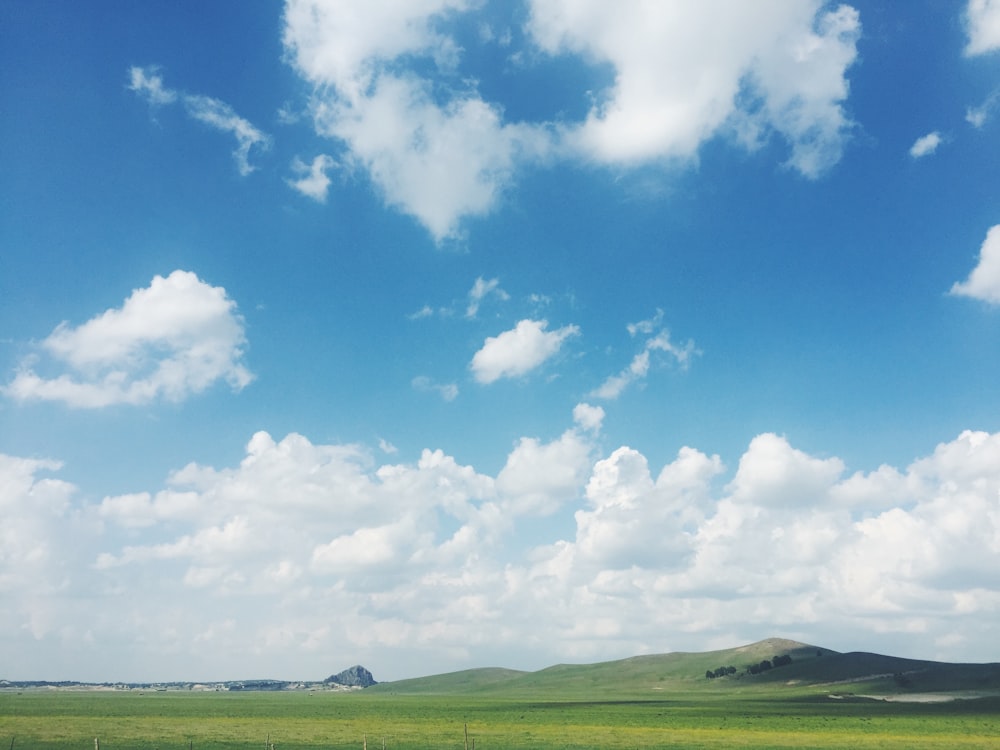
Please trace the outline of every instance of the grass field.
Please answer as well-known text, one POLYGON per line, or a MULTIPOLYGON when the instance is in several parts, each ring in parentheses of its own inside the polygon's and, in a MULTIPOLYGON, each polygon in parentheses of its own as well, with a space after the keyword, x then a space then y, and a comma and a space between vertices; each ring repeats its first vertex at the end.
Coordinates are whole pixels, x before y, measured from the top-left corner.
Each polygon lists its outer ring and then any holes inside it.
POLYGON ((802 693, 792 696, 763 690, 750 697, 724 691, 620 701, 559 700, 556 696, 527 698, 315 692, 241 693, 54 691, 0 692, 0 750, 60 750, 93 748, 96 736, 102 750, 263 748, 269 740, 277 750, 305 748, 360 748, 366 736, 369 748, 377 750, 385 739, 386 748, 464 748, 464 726, 479 750, 507 748, 852 748, 1000 748, 1000 698, 925 704, 861 700, 831 700, 827 695, 802 693))
POLYGON ((788 641, 770 639, 736 649, 696 654, 663 654, 588 665, 559 665, 535 672, 481 669, 382 684, 357 692, 316 691, 238 692, 0 689, 0 750, 91 750, 99 737, 101 750, 229 750, 275 746, 275 750, 334 748, 382 748, 420 750, 465 749, 465 726, 476 750, 603 750, 647 748, 840 748, 845 749, 1000 748, 1000 664, 945 664, 858 653, 842 654, 788 641), (726 665, 744 667, 779 654, 793 655, 792 663, 763 673, 708 679, 704 672, 726 665), (963 698, 932 703, 920 701, 943 696, 963 698), (901 697, 909 703, 864 696, 901 697))

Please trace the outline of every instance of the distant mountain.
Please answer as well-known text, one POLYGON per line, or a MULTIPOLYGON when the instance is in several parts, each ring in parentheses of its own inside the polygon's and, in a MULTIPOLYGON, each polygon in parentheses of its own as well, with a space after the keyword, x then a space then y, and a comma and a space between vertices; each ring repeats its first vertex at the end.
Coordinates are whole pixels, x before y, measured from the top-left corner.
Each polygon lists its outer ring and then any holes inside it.
POLYGON ((362 666, 355 665, 335 675, 331 675, 323 683, 340 685, 348 687, 354 687, 367 688, 377 684, 371 672, 362 666))

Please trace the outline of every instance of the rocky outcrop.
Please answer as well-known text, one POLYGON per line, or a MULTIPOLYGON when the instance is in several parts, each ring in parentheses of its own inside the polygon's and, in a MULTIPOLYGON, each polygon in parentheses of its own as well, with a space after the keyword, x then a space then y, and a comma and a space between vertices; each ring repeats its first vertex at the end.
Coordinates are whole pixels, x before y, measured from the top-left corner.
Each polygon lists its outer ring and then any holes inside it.
POLYGON ((350 687, 358 687, 365 688, 377 684, 370 671, 359 665, 355 665, 335 675, 332 675, 323 681, 327 684, 335 684, 350 687))

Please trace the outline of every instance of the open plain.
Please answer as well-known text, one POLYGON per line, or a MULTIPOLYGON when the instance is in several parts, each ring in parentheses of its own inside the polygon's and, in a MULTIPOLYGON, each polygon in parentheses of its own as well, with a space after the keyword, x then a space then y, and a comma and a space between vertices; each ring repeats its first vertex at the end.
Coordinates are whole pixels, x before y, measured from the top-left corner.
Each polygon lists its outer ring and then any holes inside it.
POLYGON ((995 748, 1000 745, 1000 666, 993 664, 954 665, 899 659, 872 654, 843 654, 773 639, 741 648, 709 653, 655 655, 590 665, 560 665, 532 673, 501 669, 482 669, 382 684, 364 690, 198 691, 7 689, 0 691, 0 747, 18 750, 90 750, 98 740, 100 750, 145 750, 183 748, 203 750, 339 748, 488 749, 709 748, 995 748), (751 675, 746 667, 791 653, 792 663, 751 675), (706 672, 732 664, 737 673, 709 679, 706 672))

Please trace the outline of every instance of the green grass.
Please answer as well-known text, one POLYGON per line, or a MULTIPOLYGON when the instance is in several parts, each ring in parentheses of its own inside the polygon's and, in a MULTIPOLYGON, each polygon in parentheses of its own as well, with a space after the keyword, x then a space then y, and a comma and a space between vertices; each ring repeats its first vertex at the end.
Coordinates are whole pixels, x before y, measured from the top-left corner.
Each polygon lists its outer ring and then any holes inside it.
POLYGON ((383 684, 358 692, 256 692, 0 690, 0 750, 49 750, 90 750, 99 737, 101 750, 229 750, 264 747, 269 740, 277 750, 360 748, 366 736, 368 747, 419 750, 463 749, 465 725, 479 750, 606 750, 648 748, 837 748, 845 749, 1000 748, 1000 664, 944 664, 859 653, 842 654, 788 641, 770 640, 739 648, 706 653, 653 655, 589 665, 559 665, 533 673, 485 668, 383 684), (793 655, 793 663, 758 675, 705 679, 705 671, 728 665, 739 668, 784 654, 793 655), (914 698, 933 691, 982 696, 942 703, 900 703, 863 697, 898 695, 914 698))
POLYGON ((371 749, 378 750, 384 737, 388 748, 434 749, 463 748, 466 723, 478 750, 517 748, 852 748, 995 748, 1000 746, 1000 699, 993 698, 938 704, 903 704, 866 700, 832 700, 824 694, 759 688, 750 696, 731 691, 674 692, 641 700, 567 700, 556 695, 525 697, 495 697, 466 695, 396 695, 389 693, 159 693, 46 691, 0 692, 0 750, 7 750, 12 737, 17 750, 90 750, 98 736, 102 750, 145 750, 194 747, 203 750, 262 748, 269 737, 276 750, 315 748, 360 748, 366 735, 371 749))

